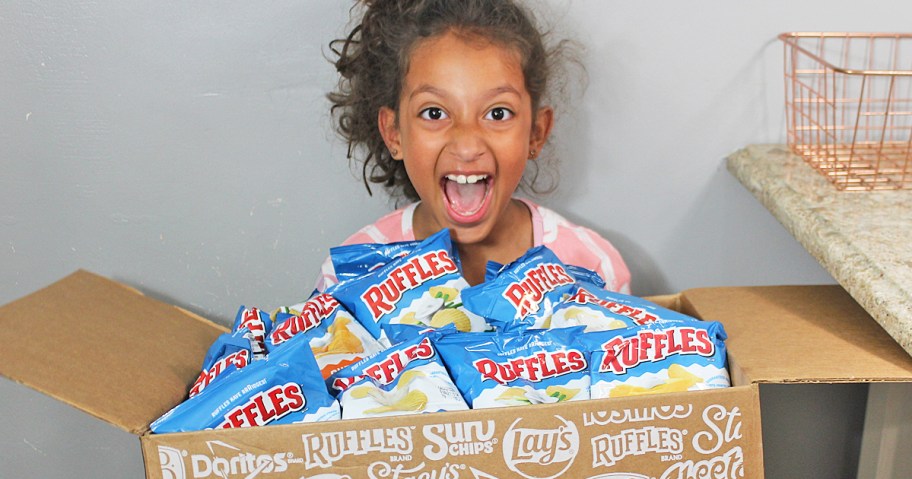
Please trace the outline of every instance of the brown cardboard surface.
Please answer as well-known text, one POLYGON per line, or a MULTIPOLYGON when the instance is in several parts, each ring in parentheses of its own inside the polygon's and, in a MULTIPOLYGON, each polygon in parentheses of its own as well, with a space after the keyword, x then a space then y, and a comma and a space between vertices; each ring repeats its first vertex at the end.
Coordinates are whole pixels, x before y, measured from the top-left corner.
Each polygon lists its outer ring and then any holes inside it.
POLYGON ((49 286, 0 308, 0 374, 70 404, 92 415, 136 434, 146 431, 150 422, 182 400, 196 377, 207 349, 224 328, 192 316, 176 307, 146 297, 134 290, 89 272, 78 271, 49 286))
POLYGON ((729 334, 727 344, 734 387, 726 389, 533 406, 246 429, 151 435, 147 424, 184 398, 210 344, 225 328, 92 273, 80 271, 0 309, 0 373, 141 436, 147 477, 253 477, 286 471, 294 477, 436 477, 526 477, 653 478, 694 477, 712 470, 715 477, 763 477, 758 382, 817 382, 912 381, 912 360, 839 286, 801 286, 692 289, 681 294, 652 298, 661 304, 709 320, 720 320, 729 334))
POLYGON ((631 479, 708 477, 729 478, 762 478, 762 452, 757 385, 718 390, 504 408, 269 427, 142 436, 148 478, 219 477, 302 477, 327 479, 356 478, 516 478, 541 479, 558 477, 631 479))
POLYGON ((692 289, 682 292, 682 307, 685 312, 703 319, 722 321, 728 336, 726 343, 734 381, 742 372, 749 381, 758 383, 819 382, 839 383, 846 382, 912 381, 912 359, 839 285, 808 286, 729 287, 692 289))

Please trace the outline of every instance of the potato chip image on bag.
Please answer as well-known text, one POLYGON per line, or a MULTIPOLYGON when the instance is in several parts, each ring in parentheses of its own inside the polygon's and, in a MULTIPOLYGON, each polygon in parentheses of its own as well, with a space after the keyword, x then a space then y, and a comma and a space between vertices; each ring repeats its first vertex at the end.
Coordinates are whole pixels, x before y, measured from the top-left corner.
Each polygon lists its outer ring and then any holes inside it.
POLYGON ((562 302, 552 308, 550 316, 538 318, 531 327, 536 329, 561 328, 565 327, 584 326, 586 332, 613 330, 634 327, 661 320, 697 321, 695 318, 664 308, 642 298, 590 287, 581 284, 574 287, 573 293, 565 297, 562 302))
POLYGON ((440 337, 435 343, 460 392, 473 409, 548 403, 589 399, 589 377, 587 353, 574 339, 582 333, 582 328, 567 328, 556 330, 538 330, 534 331, 454 334, 440 337))
POLYGON ((468 311, 463 307, 461 293, 468 285, 461 272, 448 230, 444 229, 422 241, 409 254, 392 260, 388 263, 360 277, 344 281, 326 290, 335 297, 356 317, 375 338, 384 339, 382 324, 409 324, 435 328, 454 323, 459 330, 483 331, 492 329, 483 318, 468 311))
POLYGON ((342 407, 342 419, 400 415, 469 409, 449 375, 432 343, 433 331, 400 344, 339 372, 331 387, 334 391, 340 391, 337 397, 342 407))
POLYGON ((383 345, 377 340, 331 295, 324 293, 318 293, 306 301, 288 308, 293 314, 281 312, 276 313, 276 323, 267 339, 267 346, 270 351, 297 335, 306 335, 324 379, 328 378, 332 373, 372 355, 384 349, 383 345))
POLYGON ((729 387, 731 383, 727 368, 725 343, 726 335, 721 323, 705 321, 678 321, 662 320, 623 330, 583 333, 581 341, 590 350, 591 398, 619 397, 729 387))

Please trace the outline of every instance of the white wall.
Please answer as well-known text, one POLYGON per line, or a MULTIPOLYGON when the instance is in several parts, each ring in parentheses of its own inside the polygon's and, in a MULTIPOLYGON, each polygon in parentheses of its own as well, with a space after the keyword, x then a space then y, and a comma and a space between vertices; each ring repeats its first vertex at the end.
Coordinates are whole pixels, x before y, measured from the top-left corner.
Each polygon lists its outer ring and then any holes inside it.
MULTIPOLYGON (((103 274, 216 320, 228 322, 239 304, 271 307, 305 298, 327 249, 390 208, 385 196, 369 197, 345 160, 345 146, 332 135, 324 94, 334 85, 333 69, 323 58, 328 41, 343 33, 349 2, 300 1, 296 2, 83 0, 47 2, 8 0, 0 5, 0 304, 12 300, 82 267, 103 274)), ((698 286, 827 283, 834 281, 724 169, 724 157, 748 143, 784 143, 782 48, 775 35, 789 30, 898 31, 908 28, 912 3, 897 0, 874 2, 821 0, 567 1, 547 1, 557 27, 570 31, 587 46, 588 89, 560 120, 554 141, 562 164, 560 189, 542 202, 611 238, 631 265, 635 295, 666 293, 698 286)), ((65 453, 37 446, 14 426, 0 424, 8 444, 24 462, 8 466, 5 447, 0 467, 45 468, 44 477, 68 477, 46 456, 65 453)), ((0 416, 14 414, 19 406, 2 402, 0 416)), ((106 476, 102 460, 94 477, 106 476)))

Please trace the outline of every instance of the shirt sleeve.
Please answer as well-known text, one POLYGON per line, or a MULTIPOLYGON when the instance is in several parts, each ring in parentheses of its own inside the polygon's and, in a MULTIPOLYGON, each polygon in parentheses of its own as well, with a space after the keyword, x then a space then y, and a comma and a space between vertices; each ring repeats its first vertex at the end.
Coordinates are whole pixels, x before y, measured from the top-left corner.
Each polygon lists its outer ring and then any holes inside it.
MULTIPOLYGON (((414 239, 411 222, 414 209, 417 204, 412 204, 403 208, 398 209, 380 218, 375 222, 362 228, 347 238, 341 245, 369 243, 389 243, 414 239)), ((316 279, 314 289, 323 292, 328 287, 338 282, 331 259, 327 256, 316 279)))
POLYGON ((631 274, 626 264, 617 249, 606 239, 591 229, 574 224, 555 212, 543 207, 537 207, 542 223, 542 243, 553 251, 565 263, 587 268, 596 272, 605 280, 607 289, 625 294, 630 294, 630 284, 631 274))

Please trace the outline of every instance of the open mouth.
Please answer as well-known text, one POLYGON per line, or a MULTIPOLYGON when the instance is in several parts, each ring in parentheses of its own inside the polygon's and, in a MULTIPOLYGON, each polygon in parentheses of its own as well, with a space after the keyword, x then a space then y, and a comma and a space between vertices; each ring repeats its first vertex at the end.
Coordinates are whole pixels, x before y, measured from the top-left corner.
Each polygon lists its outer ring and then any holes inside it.
POLYGON ((448 174, 442 180, 442 185, 450 214, 455 219, 461 221, 471 221, 482 214, 489 195, 492 179, 489 175, 483 174, 462 175, 458 174, 448 174))

